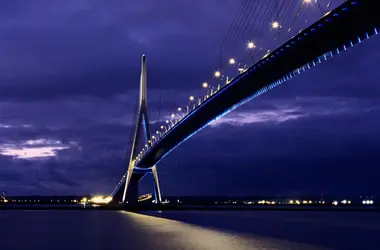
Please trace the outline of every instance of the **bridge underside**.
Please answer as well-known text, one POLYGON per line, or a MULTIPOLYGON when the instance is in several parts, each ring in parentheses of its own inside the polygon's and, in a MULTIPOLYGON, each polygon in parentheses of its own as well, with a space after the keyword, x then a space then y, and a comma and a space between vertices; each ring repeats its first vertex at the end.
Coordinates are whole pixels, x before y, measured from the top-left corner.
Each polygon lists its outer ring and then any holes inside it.
POLYGON ((293 77, 290 73, 307 64, 312 66, 320 62, 318 57, 327 54, 335 54, 346 49, 376 33, 379 26, 380 14, 379 16, 378 1, 370 0, 359 0, 355 1, 349 0, 314 24, 274 51, 267 57, 261 60, 231 82, 195 109, 190 114, 177 124, 158 142, 154 145, 136 165, 139 169, 148 168, 156 164, 172 150, 181 143, 206 126, 216 119, 233 110, 269 88, 272 88, 274 83, 278 83, 283 81, 284 77, 293 77))

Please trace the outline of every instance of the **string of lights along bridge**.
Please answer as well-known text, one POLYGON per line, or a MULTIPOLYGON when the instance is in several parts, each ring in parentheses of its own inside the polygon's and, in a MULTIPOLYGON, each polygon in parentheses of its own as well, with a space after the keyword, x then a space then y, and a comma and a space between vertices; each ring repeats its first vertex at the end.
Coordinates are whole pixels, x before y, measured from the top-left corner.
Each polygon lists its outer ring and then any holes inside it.
MULTIPOLYGON (((183 100, 183 105, 176 107, 164 117, 161 124, 152 124, 156 127, 144 146, 132 158, 135 169, 142 169, 154 166, 163 158, 181 143, 220 117, 235 109, 241 105, 320 63, 378 33, 379 17, 375 10, 376 4, 370 0, 270 0, 242 0, 241 4, 224 39, 215 59, 213 72, 203 80, 199 81, 199 91, 189 95, 187 100, 183 100), (176 142, 168 142, 173 134, 178 138, 176 142), (185 131, 182 127, 192 127, 185 131)), ((122 176, 112 195, 116 193, 127 178, 127 173, 122 176)))

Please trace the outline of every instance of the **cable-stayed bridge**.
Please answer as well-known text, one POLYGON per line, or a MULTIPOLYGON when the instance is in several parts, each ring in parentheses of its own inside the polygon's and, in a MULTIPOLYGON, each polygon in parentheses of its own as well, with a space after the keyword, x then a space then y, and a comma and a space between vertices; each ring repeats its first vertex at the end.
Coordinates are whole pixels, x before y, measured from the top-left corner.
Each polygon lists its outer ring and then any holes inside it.
MULTIPOLYGON (((201 99, 190 95, 188 104, 178 108, 176 112, 171 113, 153 135, 150 128, 146 101, 147 73, 146 57, 143 55, 140 85, 140 100, 133 143, 126 173, 123 175, 112 194, 114 202, 125 202, 136 203, 138 196, 138 183, 145 175, 151 173, 154 181, 154 196, 158 204, 161 200, 156 164, 183 142, 217 119, 230 112, 245 103, 301 73, 306 71, 328 59, 349 49, 378 33, 380 27, 379 2, 372 0, 354 0, 340 1, 334 9, 330 10, 334 1, 328 1, 327 5, 322 5, 320 0, 298 0, 252 1, 244 1, 238 12, 246 12, 245 19, 237 15, 234 21, 244 33, 252 27, 252 23, 256 22, 255 38, 259 41, 248 41, 246 52, 250 57, 250 63, 240 63, 237 58, 227 58, 228 65, 238 73, 227 78, 227 74, 220 70, 214 71, 214 79, 218 80, 214 87, 204 81, 203 86, 207 92, 201 99), (295 21, 302 14, 301 9, 312 4, 320 13, 321 17, 309 26, 301 29, 294 25, 295 21), (270 32, 272 37, 267 44, 281 43, 276 47, 270 50, 258 44, 265 44, 266 34, 270 32), (140 129, 144 129, 145 144, 139 152, 138 149, 140 129), (296 29, 296 33, 284 42, 285 37, 282 33, 289 34, 292 29, 296 29), (253 19, 251 9, 257 10, 259 14, 253 19), (265 32, 265 26, 269 22, 271 27, 269 32, 265 32), (280 16, 285 17, 282 22, 280 16), (289 27, 283 23, 290 23, 289 27)), ((217 62, 222 69, 223 53, 226 47, 235 46, 239 38, 239 34, 227 36, 217 58, 217 62)))

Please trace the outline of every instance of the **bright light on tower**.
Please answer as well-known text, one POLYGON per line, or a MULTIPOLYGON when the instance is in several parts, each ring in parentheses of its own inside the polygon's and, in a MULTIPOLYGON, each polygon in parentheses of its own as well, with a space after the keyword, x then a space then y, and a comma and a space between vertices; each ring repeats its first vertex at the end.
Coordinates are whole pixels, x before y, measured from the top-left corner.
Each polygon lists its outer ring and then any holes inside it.
POLYGON ((221 72, 220 71, 216 71, 214 74, 215 77, 220 77, 221 76, 221 72))
POLYGON ((251 49, 256 48, 256 46, 253 42, 249 42, 247 46, 250 50, 251 49))
POLYGON ((194 96, 190 96, 189 99, 191 101, 195 100, 194 99, 194 96))
POLYGON ((229 64, 233 65, 233 64, 237 63, 236 62, 234 58, 230 58, 229 60, 229 64))
POLYGON ((207 82, 203 82, 202 85, 203 88, 207 88, 208 87, 208 83, 207 82))
POLYGON ((276 29, 280 27, 280 25, 278 21, 274 21, 272 24, 272 28, 276 29))

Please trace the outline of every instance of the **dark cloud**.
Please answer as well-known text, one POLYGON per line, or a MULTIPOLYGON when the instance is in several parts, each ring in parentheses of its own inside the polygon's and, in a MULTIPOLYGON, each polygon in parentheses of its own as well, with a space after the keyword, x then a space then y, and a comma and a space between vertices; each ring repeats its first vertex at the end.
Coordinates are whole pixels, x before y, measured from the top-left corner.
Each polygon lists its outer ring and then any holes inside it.
POLYGON ((200 2, 183 2, 177 6, 171 2, 151 1, 142 4, 123 1, 68 1, 64 4, 60 1, 37 1, 30 5, 16 1, 16 4, 2 4, 7 13, 0 21, 0 31, 2 35, 0 41, 0 51, 2 55, 0 62, 1 73, 0 98, 5 99, 15 98, 19 100, 55 98, 62 98, 79 95, 92 95, 106 97, 138 88, 140 57, 144 52, 148 56, 153 88, 190 88, 193 82, 198 81, 207 74, 205 67, 213 60, 215 43, 221 39, 229 19, 221 16, 237 6, 233 1, 218 2, 214 1, 200 2), (212 17, 204 8, 212 8, 218 5, 218 13, 212 17), (193 57, 194 53, 200 56, 193 57), (174 7, 178 11, 172 11, 174 7))

